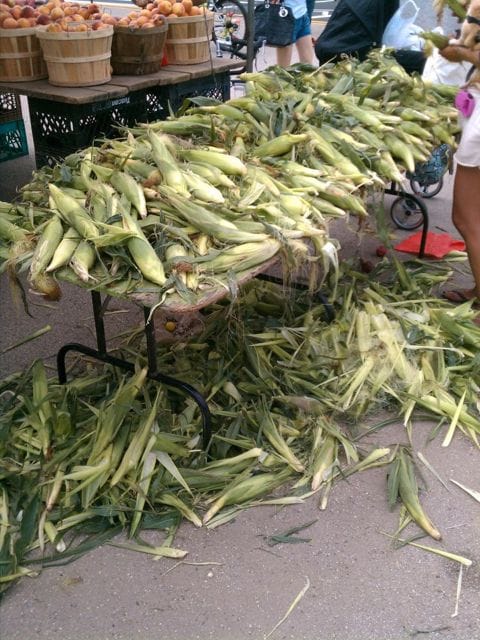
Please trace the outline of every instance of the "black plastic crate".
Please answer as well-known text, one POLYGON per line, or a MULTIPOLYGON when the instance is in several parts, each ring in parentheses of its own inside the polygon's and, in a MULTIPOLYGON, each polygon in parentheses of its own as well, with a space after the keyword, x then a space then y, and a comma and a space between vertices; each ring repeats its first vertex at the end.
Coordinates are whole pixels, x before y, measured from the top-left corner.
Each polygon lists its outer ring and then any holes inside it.
POLYGON ((34 98, 29 98, 29 106, 33 138, 35 142, 35 154, 37 166, 48 165, 52 166, 69 154, 88 147, 104 138, 119 137, 122 127, 133 126, 138 123, 164 119, 169 115, 170 109, 176 112, 187 98, 201 95, 224 101, 230 97, 230 77, 228 72, 172 85, 152 87, 132 92, 126 96, 87 104, 72 104, 34 98))
POLYGON ((22 119, 22 114, 19 96, 14 93, 0 92, 0 123, 15 121, 22 119))
POLYGON ((42 99, 30 98, 29 103, 32 131, 35 142, 35 151, 37 167, 47 164, 51 166, 69 154, 88 147, 105 137, 111 138, 119 135, 119 129, 124 126, 132 126, 137 123, 166 117, 167 113, 162 95, 154 90, 144 89, 122 97, 86 104, 60 103, 42 99))
POLYGON ((230 74, 226 72, 210 76, 195 79, 185 82, 164 87, 165 93, 166 104, 174 113, 178 111, 184 102, 189 98, 197 96, 202 96, 214 98, 224 102, 230 98, 230 74))
POLYGON ((19 119, 8 122, 0 123, 0 162, 6 161, 23 156, 28 155, 28 143, 23 119, 19 119))

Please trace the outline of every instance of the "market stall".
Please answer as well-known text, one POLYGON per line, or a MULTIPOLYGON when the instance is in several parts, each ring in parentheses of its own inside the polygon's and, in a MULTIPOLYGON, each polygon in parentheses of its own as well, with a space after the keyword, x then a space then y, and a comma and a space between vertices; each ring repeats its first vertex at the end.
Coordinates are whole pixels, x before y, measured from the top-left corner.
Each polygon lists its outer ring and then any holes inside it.
POLYGON ((177 110, 186 98, 197 95, 205 95, 226 101, 230 96, 230 70, 238 67, 238 61, 226 58, 212 58, 210 62, 180 66, 170 65, 153 74, 129 76, 113 76, 110 82, 92 87, 60 87, 51 85, 47 80, 37 80, 26 82, 0 82, 0 91, 27 96, 37 167, 91 144, 97 136, 112 135, 119 125, 132 125, 136 122, 165 118, 169 113, 169 109, 177 110))
MULTIPOLYGON (((223 507, 231 505, 227 520, 242 502, 260 498, 292 478, 307 491, 325 490, 325 501, 333 479, 339 475, 337 457, 344 450, 351 470, 364 468, 355 448, 329 414, 335 410, 358 420, 381 392, 388 399, 403 397, 408 417, 415 406, 433 406, 430 382, 406 348, 403 324, 424 321, 423 306, 398 319, 397 305, 387 316, 386 301, 390 293, 398 303, 398 288, 410 278, 399 269, 386 286, 346 291, 341 297, 343 333, 340 340, 325 322, 314 296, 329 275, 332 292, 337 290, 340 270, 335 239, 329 235, 329 221, 336 218, 364 220, 382 199, 392 182, 402 185, 408 172, 440 142, 452 142, 458 125, 448 89, 430 88, 404 73, 388 55, 378 54, 363 63, 348 61, 321 69, 292 68, 242 74, 246 95, 224 100, 197 100, 184 113, 124 128, 122 134, 69 154, 56 167, 43 166, 22 190, 17 203, 2 206, 2 256, 12 272, 27 274, 28 287, 52 302, 60 299, 64 280, 92 291, 98 350, 87 350, 81 345, 65 345, 59 352, 59 380, 66 382, 65 353, 72 349, 135 372, 135 377, 112 394, 92 389, 111 402, 105 409, 109 433, 99 418, 93 428, 88 416, 88 444, 78 452, 74 469, 59 467, 48 457, 52 443, 42 421, 27 422, 28 429, 42 432, 31 446, 48 460, 44 493, 51 508, 35 530, 45 546, 45 522, 57 532, 69 528, 53 505, 65 501, 71 513, 97 504, 113 491, 122 526, 129 522, 132 536, 139 530, 153 484, 157 504, 173 506, 199 527, 224 518, 223 507), (112 358, 106 353, 100 295, 129 299, 144 308, 147 344, 131 349, 141 366, 112 358), (188 406, 181 417, 166 395, 156 389, 156 400, 141 408, 142 426, 128 414, 131 403, 140 408, 139 388, 150 398, 149 375, 156 382, 158 352, 169 376, 177 364, 205 390, 195 401, 202 411, 204 443, 218 460, 206 464, 199 447, 198 416, 188 406), (178 313, 201 310, 207 315, 201 341, 185 340, 177 352, 152 345, 152 317, 156 310, 178 313), (274 265, 281 270, 283 288, 259 293, 254 280, 274 265), (304 266, 307 274, 306 294, 299 303, 286 293, 297 268, 304 266), (218 426, 215 442, 210 441, 207 400, 216 402, 220 393, 228 397, 225 410, 220 400, 215 408, 218 426), (214 495, 199 504, 208 506, 202 520, 195 512, 198 506, 187 481, 201 490, 207 485, 214 495), (220 481, 212 469, 225 465, 231 452, 232 468, 220 481), (234 384, 228 377, 240 353, 244 357, 234 384), (160 405, 165 424, 151 432, 160 405), (240 299, 239 320, 232 330, 235 305, 240 299), (174 465, 165 454, 179 455, 174 465), (194 354, 200 355, 198 367, 193 368, 194 354), (266 455, 257 445, 263 436, 266 455), (64 496, 65 475, 68 482, 68 497, 64 496), (163 465, 158 478, 152 472, 163 465)), ((413 465, 403 447, 390 457, 390 449, 374 450, 365 466, 389 456, 389 463, 410 483, 413 465)), ((34 406, 49 409, 46 374, 37 366, 34 406)), ((437 540, 441 534, 425 517, 415 495, 408 502, 420 527, 437 540)), ((77 433, 67 417, 51 438, 68 439, 77 433)), ((55 413, 70 402, 56 386, 55 413)), ((78 405, 80 410, 96 411, 96 399, 78 405)), ((430 315, 440 326, 445 319, 442 308, 430 315)), ((111 369, 101 378, 111 390, 111 369)), ((8 410, 19 394, 8 395, 8 410)))
POLYGON ((155 0, 146 8, 135 7, 124 16, 115 16, 93 3, 83 5, 52 0, 41 7, 0 5, 0 85, 2 91, 27 97, 37 164, 53 163, 69 153, 92 144, 97 137, 114 135, 119 126, 160 119, 177 110, 185 98, 200 95, 225 100, 230 96, 230 70, 241 67, 241 61, 217 57, 212 40, 214 16, 212 11, 194 6, 190 0, 173 4, 155 0))

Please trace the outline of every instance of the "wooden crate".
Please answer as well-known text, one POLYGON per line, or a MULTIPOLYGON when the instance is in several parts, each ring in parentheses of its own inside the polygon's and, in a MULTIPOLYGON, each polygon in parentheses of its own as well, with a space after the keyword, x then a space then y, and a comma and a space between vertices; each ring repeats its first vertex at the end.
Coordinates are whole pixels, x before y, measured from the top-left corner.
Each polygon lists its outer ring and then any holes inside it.
POLYGON ((90 30, 81 32, 69 31, 51 32, 42 27, 38 28, 37 37, 39 38, 48 72, 48 80, 50 84, 57 86, 73 87, 92 86, 106 83, 111 80, 111 51, 113 35, 113 25, 108 25, 100 30, 90 30))
POLYGON ((166 55, 168 64, 187 65, 209 61, 211 53, 210 48, 211 35, 213 30, 214 15, 211 11, 203 15, 173 18, 167 18, 168 22, 168 30, 166 42, 166 55))
POLYGON ((153 73, 159 71, 162 65, 168 28, 167 22, 159 26, 146 29, 134 29, 127 26, 115 26, 112 44, 112 52, 111 63, 114 75, 141 75, 153 73))
POLYGON ((0 81, 9 82, 20 82, 41 79, 47 77, 47 68, 43 58, 42 50, 34 28, 20 28, 18 29, 0 29, 0 81))

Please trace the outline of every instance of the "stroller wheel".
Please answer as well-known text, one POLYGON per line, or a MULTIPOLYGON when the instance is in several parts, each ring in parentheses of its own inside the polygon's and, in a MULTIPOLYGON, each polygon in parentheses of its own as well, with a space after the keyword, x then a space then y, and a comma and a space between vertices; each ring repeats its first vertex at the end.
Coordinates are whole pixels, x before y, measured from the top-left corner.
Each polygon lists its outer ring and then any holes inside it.
POLYGON ((433 184, 423 185, 418 182, 413 178, 410 181, 410 186, 413 192, 423 198, 431 198, 438 194, 441 190, 443 186, 443 177, 441 177, 438 182, 433 184))
POLYGON ((390 215, 394 223, 400 228, 406 230, 413 230, 421 227, 425 220, 425 205, 414 196, 410 196, 406 194, 395 199, 392 204, 390 210, 390 215))

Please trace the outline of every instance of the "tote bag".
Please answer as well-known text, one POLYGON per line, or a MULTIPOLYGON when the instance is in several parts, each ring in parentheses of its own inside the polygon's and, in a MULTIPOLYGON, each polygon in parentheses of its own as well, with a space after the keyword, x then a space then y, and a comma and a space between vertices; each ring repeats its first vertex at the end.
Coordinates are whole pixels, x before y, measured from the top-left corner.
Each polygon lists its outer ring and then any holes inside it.
POLYGON ((293 36, 295 21, 291 8, 285 6, 282 0, 278 3, 271 3, 266 0, 257 6, 254 11, 255 40, 263 42, 267 45, 281 47, 289 45, 293 43, 293 36))

